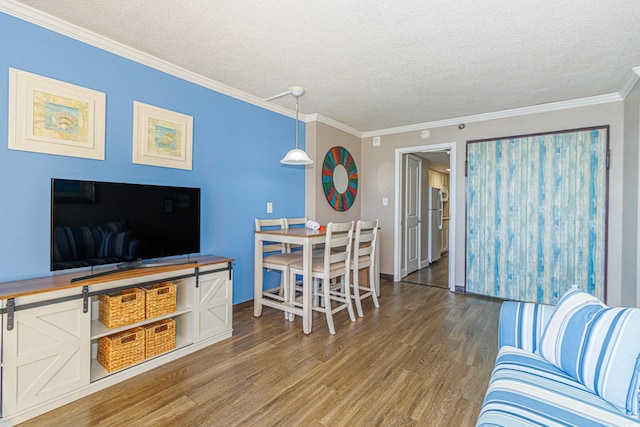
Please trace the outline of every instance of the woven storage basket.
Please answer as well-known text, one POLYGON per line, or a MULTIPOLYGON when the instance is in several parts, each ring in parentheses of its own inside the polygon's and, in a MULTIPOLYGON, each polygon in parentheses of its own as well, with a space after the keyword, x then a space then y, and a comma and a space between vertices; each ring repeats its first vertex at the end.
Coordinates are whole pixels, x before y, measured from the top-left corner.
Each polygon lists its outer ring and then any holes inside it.
POLYGON ((118 295, 103 294, 99 296, 99 320, 106 326, 110 328, 114 328, 142 321, 145 319, 145 294, 143 290, 139 288, 133 288, 121 291, 118 295))
POLYGON ((139 326, 131 329, 100 338, 98 340, 98 347, 97 360, 107 371, 112 372, 136 363, 141 362, 145 359, 145 330, 139 326))
POLYGON ((143 289, 145 293, 146 309, 146 318, 149 319, 175 312, 177 304, 176 305, 177 285, 171 282, 162 282, 143 289))
POLYGON ((174 320, 170 319, 164 319, 150 324, 144 325, 146 339, 145 352, 146 358, 150 358, 171 350, 176 347, 176 324, 174 320))

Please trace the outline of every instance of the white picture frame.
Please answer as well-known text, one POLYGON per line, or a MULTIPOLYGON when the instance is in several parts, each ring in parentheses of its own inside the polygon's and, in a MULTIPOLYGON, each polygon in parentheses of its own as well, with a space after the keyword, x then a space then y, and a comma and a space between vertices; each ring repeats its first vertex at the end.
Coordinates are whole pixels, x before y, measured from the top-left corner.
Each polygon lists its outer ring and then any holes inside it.
POLYGON ((106 97, 105 93, 49 78, 9 67, 8 149, 101 160, 105 159, 105 131, 106 97))
POLYGON ((133 163, 163 167, 192 170, 192 146, 193 118, 187 115, 158 107, 134 101, 133 110, 133 148, 132 159, 133 163))

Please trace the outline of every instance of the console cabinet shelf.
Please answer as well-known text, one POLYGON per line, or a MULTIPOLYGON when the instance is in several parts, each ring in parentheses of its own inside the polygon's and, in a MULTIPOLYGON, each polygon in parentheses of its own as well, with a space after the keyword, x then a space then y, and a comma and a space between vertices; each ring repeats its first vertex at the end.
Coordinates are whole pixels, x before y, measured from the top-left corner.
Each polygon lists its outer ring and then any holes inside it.
POLYGON ((232 259, 209 256, 199 258, 188 264, 147 268, 66 282, 67 275, 50 278, 0 284, 0 309, 2 313, 2 351, 1 380, 2 400, 0 425, 14 425, 114 384, 213 344, 232 335, 232 259), (110 373, 96 360, 98 341, 101 337, 168 318, 176 322, 176 346, 169 351, 110 373), (99 294, 156 283, 169 280, 176 284, 176 297, 177 307, 174 312, 117 328, 108 328, 98 320, 98 300, 99 294))
MULTIPOLYGON (((192 312, 192 308, 182 305, 178 305, 175 312, 138 322, 116 328, 109 328, 97 319, 93 319, 91 322, 91 339, 93 340, 135 327, 140 326, 160 320, 168 318, 175 318, 183 314, 192 312)), ((97 313, 97 308, 94 304, 92 311, 93 313, 97 313)))

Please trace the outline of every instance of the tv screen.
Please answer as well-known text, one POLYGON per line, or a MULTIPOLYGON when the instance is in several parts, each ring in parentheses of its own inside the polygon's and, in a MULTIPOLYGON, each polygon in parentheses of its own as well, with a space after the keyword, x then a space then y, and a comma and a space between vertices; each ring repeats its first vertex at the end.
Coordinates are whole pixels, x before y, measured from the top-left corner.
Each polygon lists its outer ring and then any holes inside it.
POLYGON ((144 260, 157 260, 164 257, 197 253, 200 251, 200 188, 195 188, 73 180, 53 178, 51 186, 51 236, 50 267, 51 271, 116 263, 126 263, 144 260))

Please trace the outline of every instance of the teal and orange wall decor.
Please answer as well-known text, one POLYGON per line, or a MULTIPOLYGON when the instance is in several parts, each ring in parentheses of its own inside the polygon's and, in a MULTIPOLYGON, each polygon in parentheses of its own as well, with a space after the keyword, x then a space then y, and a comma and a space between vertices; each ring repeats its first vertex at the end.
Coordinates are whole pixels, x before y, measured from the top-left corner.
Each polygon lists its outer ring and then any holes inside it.
POLYGON ((358 184, 358 173, 355 161, 347 149, 341 146, 335 146, 328 150, 323 163, 322 174, 322 183, 325 195, 329 204, 337 211, 346 211, 351 207, 355 200, 357 194, 358 184))

